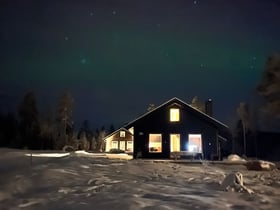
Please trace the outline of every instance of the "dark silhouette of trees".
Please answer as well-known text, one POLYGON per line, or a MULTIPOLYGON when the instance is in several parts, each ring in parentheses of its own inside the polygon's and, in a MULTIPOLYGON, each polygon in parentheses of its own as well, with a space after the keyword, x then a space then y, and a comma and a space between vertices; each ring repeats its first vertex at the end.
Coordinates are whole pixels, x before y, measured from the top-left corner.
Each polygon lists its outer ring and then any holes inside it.
POLYGON ((16 147, 17 145, 17 141, 16 143, 18 132, 18 123, 14 115, 15 114, 9 113, 7 114, 0 114, 0 147, 16 147))
POLYGON ((82 122, 82 127, 80 129, 78 134, 78 138, 81 142, 81 144, 83 148, 80 149, 88 150, 93 147, 92 146, 93 133, 90 128, 89 122, 88 120, 84 120, 83 124, 82 122))
POLYGON ((65 93, 59 98, 57 107, 56 124, 57 124, 56 129, 56 138, 54 144, 55 149, 61 149, 64 145, 68 144, 68 141, 71 141, 73 133, 74 128, 73 125, 73 121, 72 117, 74 100, 72 96, 68 91, 67 93, 65 93))
POLYGON ((22 101, 19 105, 18 111, 19 121, 19 129, 21 140, 21 142, 18 142, 18 147, 27 147, 30 149, 34 149, 38 148, 38 138, 40 131, 38 119, 38 114, 37 103, 36 98, 33 92, 28 92, 24 97, 22 101))
POLYGON ((264 98, 266 102, 262 109, 263 112, 271 117, 280 119, 280 54, 276 54, 274 55, 269 57, 266 63, 266 65, 263 73, 262 78, 257 88, 258 93, 264 98))

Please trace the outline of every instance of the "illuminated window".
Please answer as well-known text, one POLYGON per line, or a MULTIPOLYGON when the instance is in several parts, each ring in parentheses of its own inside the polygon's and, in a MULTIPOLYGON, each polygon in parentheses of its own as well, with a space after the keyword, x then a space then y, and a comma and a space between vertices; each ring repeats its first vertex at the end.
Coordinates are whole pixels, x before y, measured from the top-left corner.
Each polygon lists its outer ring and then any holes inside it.
POLYGON ((127 150, 129 151, 133 151, 133 142, 131 141, 127 141, 127 150))
POLYGON ((112 141, 112 149, 118 149, 118 141, 112 141))
POLYGON ((188 149, 189 152, 200 153, 202 153, 202 139, 201 134, 189 134, 189 138, 188 149))
POLYGON ((180 119, 180 114, 179 109, 175 108, 171 108, 170 111, 170 121, 173 122, 178 122, 180 119))
POLYGON ((180 151, 180 134, 170 134, 170 152, 176 152, 180 151))
POLYGON ((125 131, 120 131, 120 137, 125 137, 125 131))
POLYGON ((154 153, 161 153, 162 151, 162 138, 161 134, 149 134, 149 152, 154 153))

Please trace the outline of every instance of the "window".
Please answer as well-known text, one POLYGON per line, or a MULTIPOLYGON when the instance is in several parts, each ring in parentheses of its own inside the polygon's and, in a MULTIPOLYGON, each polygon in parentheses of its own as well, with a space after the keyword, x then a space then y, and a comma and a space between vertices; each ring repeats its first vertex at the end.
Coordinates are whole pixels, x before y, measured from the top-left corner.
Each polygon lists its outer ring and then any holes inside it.
POLYGON ((125 135, 125 131, 120 131, 120 137, 123 137, 124 139, 125 135))
POLYGON ((170 111, 170 121, 173 122, 178 122, 180 119, 180 113, 178 108, 171 108, 170 111))
POLYGON ((127 141, 127 150, 129 151, 133 151, 133 142, 131 141, 127 141))
POLYGON ((180 134, 170 134, 170 152, 179 152, 180 150, 180 134))
POLYGON ((189 152, 202 153, 202 139, 201 134, 189 134, 189 138, 188 149, 189 152))
POLYGON ((112 141, 112 149, 118 149, 118 141, 112 141))
POLYGON ((149 152, 154 153, 161 153, 162 151, 162 138, 161 134, 149 134, 149 152))

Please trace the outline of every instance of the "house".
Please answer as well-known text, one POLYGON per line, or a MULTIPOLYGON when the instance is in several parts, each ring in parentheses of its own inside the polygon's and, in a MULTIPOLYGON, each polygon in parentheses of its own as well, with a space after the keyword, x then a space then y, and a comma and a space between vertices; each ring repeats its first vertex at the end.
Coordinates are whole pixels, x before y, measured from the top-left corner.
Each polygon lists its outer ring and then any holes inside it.
POLYGON ((123 127, 117 130, 105 137, 105 152, 109 152, 112 150, 120 150, 125 151, 129 153, 132 153, 133 151, 133 135, 130 131, 123 127))
POLYGON ((221 158, 221 144, 227 139, 223 137, 223 132, 229 128, 224 124, 212 117, 212 101, 208 100, 205 104, 206 113, 202 112, 176 97, 169 100, 157 107, 125 125, 121 128, 113 133, 105 137, 106 145, 106 152, 113 148, 119 149, 132 150, 134 158, 138 157, 147 158, 170 158, 176 154, 181 156, 198 155, 207 159, 221 158))

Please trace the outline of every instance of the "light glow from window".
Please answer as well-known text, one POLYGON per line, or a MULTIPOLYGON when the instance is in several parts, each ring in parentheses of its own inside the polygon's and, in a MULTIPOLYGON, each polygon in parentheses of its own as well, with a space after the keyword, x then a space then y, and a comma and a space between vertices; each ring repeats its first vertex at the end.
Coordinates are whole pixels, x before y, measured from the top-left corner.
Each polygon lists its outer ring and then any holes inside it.
POLYGON ((178 122, 180 119, 180 112, 178 108, 171 108, 170 111, 170 121, 173 122, 178 122))
POLYGON ((170 152, 179 152, 180 150, 180 134, 170 134, 170 152))
POLYGON ((112 141, 112 149, 118 149, 118 141, 112 141))
POLYGON ((201 134, 189 134, 188 150, 190 152, 202 153, 202 138, 201 134))
POLYGON ((161 134, 149 134, 149 152, 154 153, 161 153, 162 151, 162 138, 161 134))
POLYGON ((125 131, 120 131, 120 137, 125 137, 125 131))

